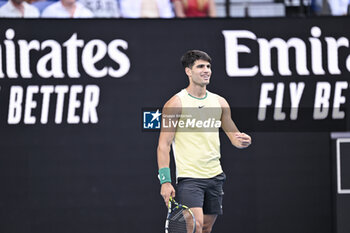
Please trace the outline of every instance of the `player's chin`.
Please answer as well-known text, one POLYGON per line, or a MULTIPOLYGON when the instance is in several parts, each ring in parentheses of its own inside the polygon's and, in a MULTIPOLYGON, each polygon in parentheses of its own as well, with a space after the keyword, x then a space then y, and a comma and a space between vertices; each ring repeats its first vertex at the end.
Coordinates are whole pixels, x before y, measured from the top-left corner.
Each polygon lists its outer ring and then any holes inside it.
POLYGON ((203 87, 208 85, 210 82, 209 81, 207 82, 203 82, 202 81, 201 86, 203 86, 203 87))

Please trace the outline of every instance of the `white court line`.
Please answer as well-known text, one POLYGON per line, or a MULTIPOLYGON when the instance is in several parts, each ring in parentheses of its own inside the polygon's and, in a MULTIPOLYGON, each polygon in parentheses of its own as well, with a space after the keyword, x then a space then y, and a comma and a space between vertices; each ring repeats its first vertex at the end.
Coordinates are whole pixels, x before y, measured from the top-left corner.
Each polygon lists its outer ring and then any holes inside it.
POLYGON ((350 138, 340 138, 342 139, 337 139, 336 144, 336 148, 337 170, 337 188, 338 194, 350 194, 350 189, 342 189, 341 184, 341 164, 340 147, 340 143, 350 143, 350 138))

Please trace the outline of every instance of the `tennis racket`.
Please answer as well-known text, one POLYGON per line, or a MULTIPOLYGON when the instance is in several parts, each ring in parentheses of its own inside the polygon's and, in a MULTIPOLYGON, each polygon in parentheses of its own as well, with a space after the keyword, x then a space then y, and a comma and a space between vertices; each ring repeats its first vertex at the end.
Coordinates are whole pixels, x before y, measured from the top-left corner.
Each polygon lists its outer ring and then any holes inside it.
POLYGON ((195 233, 196 229, 195 218, 191 210, 186 206, 178 203, 171 197, 170 196, 168 208, 168 213, 165 225, 165 233, 195 233))

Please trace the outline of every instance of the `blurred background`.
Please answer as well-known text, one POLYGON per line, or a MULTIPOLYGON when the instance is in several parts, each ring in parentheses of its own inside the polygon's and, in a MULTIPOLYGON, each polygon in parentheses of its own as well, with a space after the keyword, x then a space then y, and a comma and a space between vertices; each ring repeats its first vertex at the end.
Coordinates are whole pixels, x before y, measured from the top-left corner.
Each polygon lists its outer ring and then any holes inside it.
MULTIPOLYGON (((62 13, 58 10, 44 13, 43 12, 47 7, 55 3, 60 2, 68 9, 75 5, 79 5, 78 8, 88 8, 91 12, 82 17, 144 18, 155 18, 159 17, 163 18, 182 17, 217 17, 221 18, 252 17, 273 17, 296 16, 314 16, 331 15, 335 16, 348 15, 348 8, 349 2, 346 0, 255 0, 161 0, 11 0, 10 3, 19 9, 23 7, 23 2, 35 7, 39 10, 39 15, 30 17, 62 17, 62 13)), ((4 5, 9 2, 5 0, 0 0, 0 6, 4 5)), ((7 17, 11 17, 11 13, 4 13, 3 16, 7 17)), ((77 18, 82 16, 73 16, 77 18)))

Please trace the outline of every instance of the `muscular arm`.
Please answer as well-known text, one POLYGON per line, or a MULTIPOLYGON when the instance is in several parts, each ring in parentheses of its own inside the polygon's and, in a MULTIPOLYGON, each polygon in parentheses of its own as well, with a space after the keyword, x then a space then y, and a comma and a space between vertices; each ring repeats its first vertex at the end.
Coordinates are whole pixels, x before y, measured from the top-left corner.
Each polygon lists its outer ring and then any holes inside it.
POLYGON ((248 147, 251 143, 251 137, 245 133, 241 133, 236 126, 231 117, 231 112, 230 107, 226 100, 224 98, 220 97, 219 98, 219 102, 221 106, 222 110, 222 114, 221 118, 222 128, 228 137, 232 144, 233 145, 238 148, 244 148, 248 147))
MULTIPOLYGON (((170 166, 170 148, 175 135, 175 131, 176 129, 172 126, 166 129, 162 126, 159 138, 157 153, 158 169, 170 166)), ((175 116, 170 119, 176 121, 181 113, 181 101, 178 96, 174 96, 165 104, 162 113, 163 117, 166 116, 168 120, 170 118, 167 116, 175 116)), ((169 201, 170 196, 175 197, 175 191, 171 183, 163 183, 161 186, 161 194, 164 200, 167 206, 169 201)))

